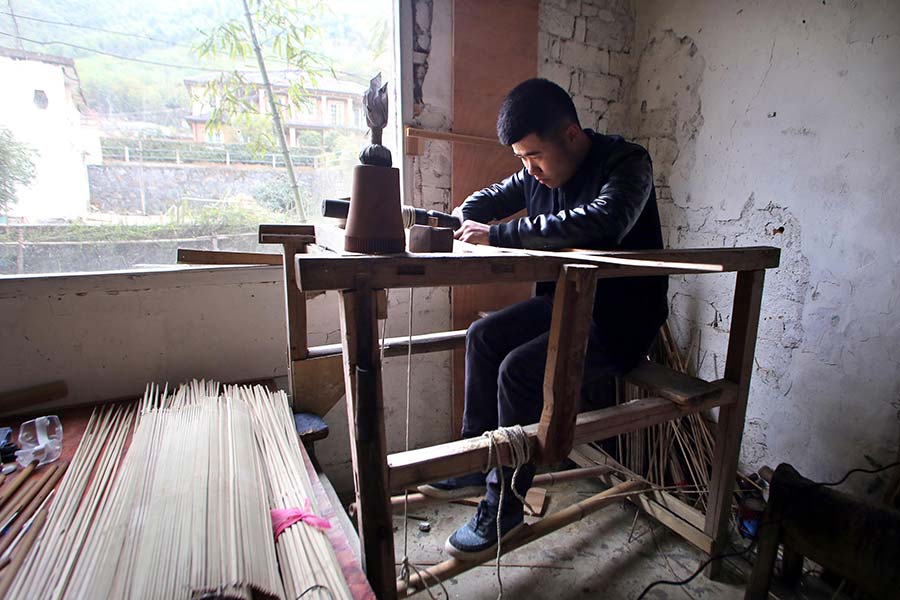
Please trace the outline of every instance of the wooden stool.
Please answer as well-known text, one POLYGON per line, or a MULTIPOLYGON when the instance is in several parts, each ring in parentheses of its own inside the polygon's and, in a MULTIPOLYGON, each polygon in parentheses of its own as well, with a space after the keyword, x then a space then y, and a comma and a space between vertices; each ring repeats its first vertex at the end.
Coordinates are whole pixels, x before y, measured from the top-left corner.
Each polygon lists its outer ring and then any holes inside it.
POLYGON ((745 595, 745 600, 766 600, 768 594, 779 543, 785 544, 785 570, 790 580, 798 578, 802 557, 806 556, 857 584, 864 592, 876 598, 896 598, 900 583, 900 511, 850 496, 832 488, 818 485, 804 478, 789 464, 781 464, 776 470, 770 485, 769 503, 759 526, 759 548, 756 562, 745 595))
POLYGON ((320 470, 319 466, 315 453, 314 442, 326 438, 329 433, 329 428, 325 421, 320 416, 310 413, 295 413, 294 418, 296 431, 317 471, 320 470))

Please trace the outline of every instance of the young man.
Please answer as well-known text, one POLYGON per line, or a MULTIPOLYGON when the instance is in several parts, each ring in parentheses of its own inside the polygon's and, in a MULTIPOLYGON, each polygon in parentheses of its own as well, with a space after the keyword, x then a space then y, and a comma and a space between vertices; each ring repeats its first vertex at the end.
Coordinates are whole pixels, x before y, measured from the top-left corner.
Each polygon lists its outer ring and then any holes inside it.
MULTIPOLYGON (((521 159, 524 168, 503 181, 470 195, 455 212, 463 224, 456 232, 457 239, 476 244, 547 250, 566 248, 612 249, 661 249, 662 241, 650 159, 646 149, 618 138, 581 128, 573 102, 565 90, 545 79, 531 79, 516 86, 503 101, 498 118, 498 138, 521 159), (489 224, 526 208, 527 216, 506 223, 489 224)), ((538 422, 543 406, 542 386, 552 311, 554 283, 538 283, 535 297, 472 323, 467 333, 465 395, 462 437, 475 437, 500 426, 523 425, 538 422)), ((630 370, 644 355, 667 315, 667 277, 599 279, 584 368, 585 385, 630 370)), ((426 494, 449 499, 487 493, 471 521, 456 531, 447 541, 446 550, 457 558, 475 560, 496 552, 498 510, 503 538, 523 522, 523 504, 510 492, 512 469, 494 469, 487 474, 478 473, 419 487, 426 494), (504 507, 500 505, 501 476, 505 481, 504 507)), ((533 464, 522 466, 515 483, 523 498, 535 473, 533 464)))

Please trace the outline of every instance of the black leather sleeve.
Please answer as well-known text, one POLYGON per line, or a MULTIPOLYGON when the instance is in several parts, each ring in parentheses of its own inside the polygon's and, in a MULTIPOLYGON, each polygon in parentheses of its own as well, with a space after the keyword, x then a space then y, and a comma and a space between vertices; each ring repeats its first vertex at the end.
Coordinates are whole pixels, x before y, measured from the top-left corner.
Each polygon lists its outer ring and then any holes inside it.
POLYGON ((469 196, 461 206, 464 219, 486 224, 506 217, 525 208, 526 204, 523 177, 524 169, 508 177, 501 182, 483 189, 469 196))
POLYGON ((552 214, 530 216, 493 226, 491 233, 491 243, 500 246, 534 249, 556 249, 570 247, 613 247, 619 244, 638 219, 651 193, 653 180, 651 162, 647 152, 638 146, 629 144, 607 162, 608 174, 596 197, 584 199, 584 204, 552 214))

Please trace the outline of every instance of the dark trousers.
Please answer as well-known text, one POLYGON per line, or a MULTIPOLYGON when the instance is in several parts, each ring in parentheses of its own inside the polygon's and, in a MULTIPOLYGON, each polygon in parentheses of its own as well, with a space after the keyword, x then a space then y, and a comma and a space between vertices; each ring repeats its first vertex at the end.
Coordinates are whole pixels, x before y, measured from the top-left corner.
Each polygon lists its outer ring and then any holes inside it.
MULTIPOLYGON (((548 296, 538 296, 499 311, 476 321, 469 327, 466 338, 465 406, 463 418, 462 438, 476 437, 499 426, 526 425, 539 421, 543 406, 543 383, 552 313, 552 299, 548 296)), ((621 373, 613 366, 611 350, 604 347, 597 337, 596 326, 591 327, 585 361, 584 386, 621 373)), ((495 506, 499 504, 501 473, 494 467, 487 476, 487 500, 495 506)), ((530 486, 535 473, 535 466, 531 463, 521 467, 516 480, 517 491, 523 497, 530 486)), ((521 510, 521 504, 510 491, 512 469, 504 468, 502 474, 507 482, 503 510, 521 510)))

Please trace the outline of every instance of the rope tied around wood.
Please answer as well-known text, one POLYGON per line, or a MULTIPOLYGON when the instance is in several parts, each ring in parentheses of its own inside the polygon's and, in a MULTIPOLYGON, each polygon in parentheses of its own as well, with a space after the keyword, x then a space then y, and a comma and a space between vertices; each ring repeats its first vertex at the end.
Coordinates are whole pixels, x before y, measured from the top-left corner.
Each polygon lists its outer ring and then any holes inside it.
POLYGON ((490 471, 494 462, 498 473, 501 486, 496 518, 497 543, 496 564, 496 572, 499 589, 497 600, 503 599, 503 587, 501 575, 502 534, 501 527, 501 518, 504 502, 506 483, 502 470, 502 462, 497 444, 506 443, 509 449, 511 465, 513 469, 510 486, 515 497, 534 515, 535 511, 519 493, 515 484, 521 467, 530 461, 530 449, 527 436, 523 428, 519 424, 508 427, 500 427, 496 430, 486 432, 482 435, 488 440, 488 459, 484 470, 485 474, 490 471))

